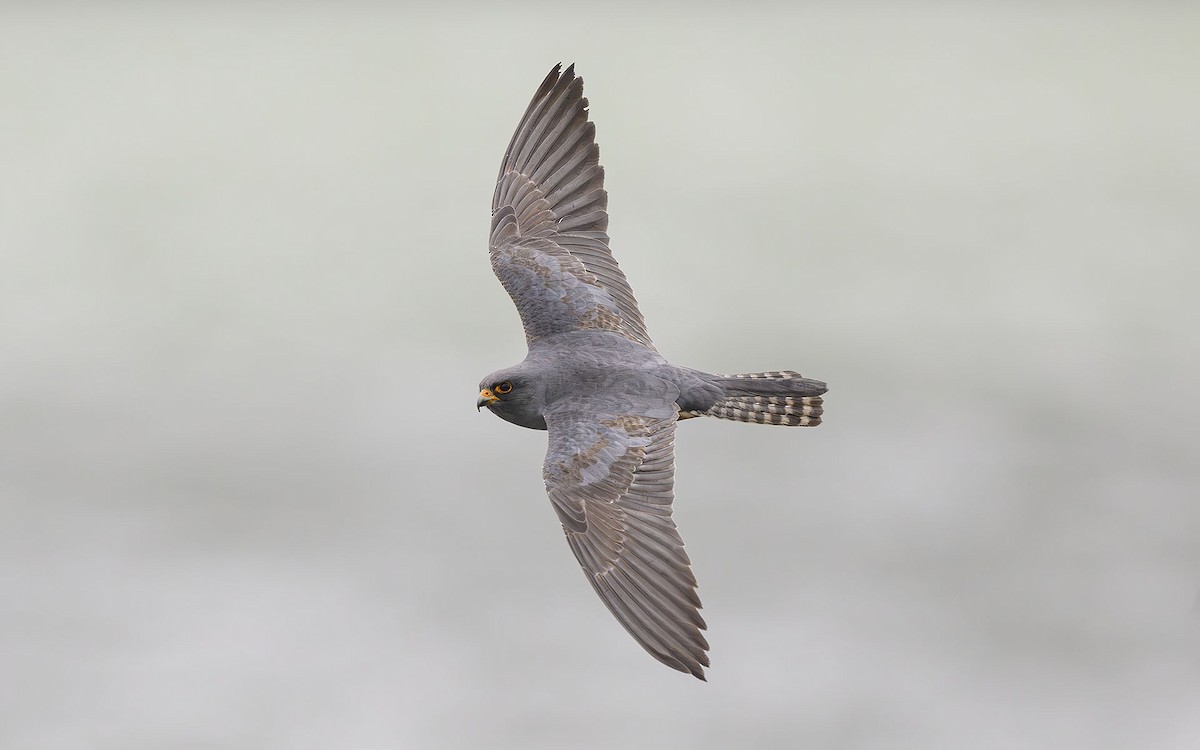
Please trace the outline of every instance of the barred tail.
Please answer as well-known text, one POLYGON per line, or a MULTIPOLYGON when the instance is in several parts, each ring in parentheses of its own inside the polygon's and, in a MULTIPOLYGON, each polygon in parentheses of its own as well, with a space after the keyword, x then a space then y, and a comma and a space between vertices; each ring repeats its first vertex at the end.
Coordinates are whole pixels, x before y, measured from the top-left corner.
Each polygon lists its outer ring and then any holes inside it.
POLYGON ((725 388, 725 397, 700 414, 737 421, 788 426, 815 426, 821 423, 823 401, 821 395, 828 389, 824 382, 804 377, 796 371, 770 371, 766 372, 715 376, 717 382, 725 388))

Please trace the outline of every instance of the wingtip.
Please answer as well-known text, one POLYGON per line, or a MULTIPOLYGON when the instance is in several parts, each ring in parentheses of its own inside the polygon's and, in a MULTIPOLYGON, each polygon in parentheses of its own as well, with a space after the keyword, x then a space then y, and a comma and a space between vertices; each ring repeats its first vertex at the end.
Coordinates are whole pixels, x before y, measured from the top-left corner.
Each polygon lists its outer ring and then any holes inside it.
MULTIPOLYGON (((580 77, 575 75, 574 68, 574 63, 570 64, 564 72, 562 65, 564 65, 560 62, 555 64, 543 80, 530 105, 531 109, 537 102, 545 97, 557 86, 562 82, 570 83, 580 77)), ((529 110, 527 110, 526 117, 529 115, 529 110)))
POLYGON ((578 77, 575 72, 575 63, 568 64, 564 71, 563 64, 561 61, 554 65, 547 76, 547 80, 554 80, 567 79, 568 81, 578 77))
POLYGON ((556 63, 544 78, 534 98, 535 101, 546 93, 556 84, 560 77, 561 63, 556 63))
POLYGON ((707 677, 705 672, 705 668, 710 668, 711 664, 706 652, 701 652, 698 658, 694 658, 686 660, 682 660, 674 664, 668 664, 679 671, 690 674, 697 679, 703 682, 707 682, 707 677))

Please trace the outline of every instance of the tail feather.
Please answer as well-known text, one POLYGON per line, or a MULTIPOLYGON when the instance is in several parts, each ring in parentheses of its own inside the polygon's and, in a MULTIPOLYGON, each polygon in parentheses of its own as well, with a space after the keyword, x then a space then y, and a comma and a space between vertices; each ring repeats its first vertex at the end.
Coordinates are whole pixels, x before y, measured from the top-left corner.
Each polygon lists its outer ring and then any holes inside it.
POLYGON ((796 371, 769 371, 765 372, 715 376, 717 382, 725 388, 725 396, 700 414, 737 421, 788 426, 815 426, 820 424, 823 412, 823 400, 821 396, 828 389, 824 382, 804 377, 796 371))

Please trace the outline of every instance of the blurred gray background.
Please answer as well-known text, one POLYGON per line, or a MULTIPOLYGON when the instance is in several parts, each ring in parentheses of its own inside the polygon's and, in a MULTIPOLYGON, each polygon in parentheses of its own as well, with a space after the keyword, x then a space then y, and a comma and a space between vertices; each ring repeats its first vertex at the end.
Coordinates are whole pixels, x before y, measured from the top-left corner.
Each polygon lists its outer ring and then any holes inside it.
POLYGON ((504 3, 467 6, 3 5, 0 18, 0 747, 25 748, 1195 748, 1200 740, 1200 345, 1200 13, 1193 4, 836 3, 750 6, 616 4, 604 9, 504 3), (474 410, 478 378, 524 356, 520 322, 486 262, 487 213, 497 166, 512 129, 541 78, 557 62, 575 62, 585 79, 609 180, 612 242, 665 356, 713 372, 793 367, 830 382, 826 424, 807 432, 696 419, 680 428, 676 514, 700 580, 713 651, 708 685, 653 662, 613 621, 580 575, 540 484, 545 437, 474 410))

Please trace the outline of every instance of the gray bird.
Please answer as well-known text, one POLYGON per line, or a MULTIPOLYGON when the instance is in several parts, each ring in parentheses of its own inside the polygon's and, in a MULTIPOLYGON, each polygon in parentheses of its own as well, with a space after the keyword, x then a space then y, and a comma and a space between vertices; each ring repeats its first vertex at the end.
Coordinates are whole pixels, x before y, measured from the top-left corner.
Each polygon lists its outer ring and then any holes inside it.
POLYGON ((702 679, 709 661, 695 578, 672 517, 675 430, 678 420, 701 416, 772 425, 813 426, 820 424, 826 384, 789 370, 720 376, 671 364, 655 350, 631 289, 609 250, 607 196, 582 82, 572 67, 555 66, 535 93, 505 153, 493 197, 490 243, 491 266, 517 307, 526 335, 528 354, 521 363, 483 378, 477 405, 520 427, 549 431, 543 475, 547 492, 584 574, 612 614, 645 650, 664 664, 702 679))

